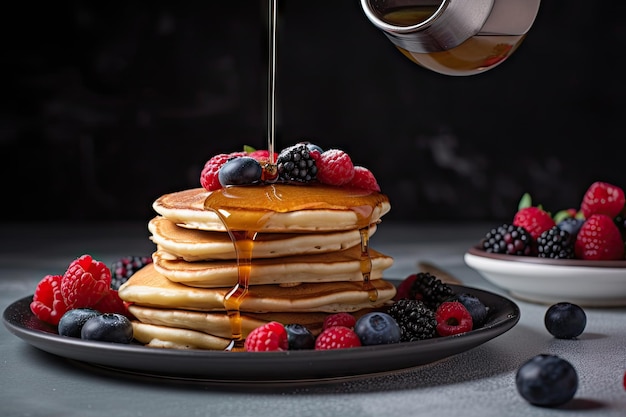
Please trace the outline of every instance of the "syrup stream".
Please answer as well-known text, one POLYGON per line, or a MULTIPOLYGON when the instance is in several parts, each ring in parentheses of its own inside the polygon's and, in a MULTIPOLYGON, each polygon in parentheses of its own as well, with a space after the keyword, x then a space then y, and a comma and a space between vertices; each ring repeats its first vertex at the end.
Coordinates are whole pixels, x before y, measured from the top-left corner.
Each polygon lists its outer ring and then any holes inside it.
POLYGON ((275 110, 276 106, 275 102, 276 90, 275 84, 276 76, 276 29, 277 23, 276 0, 269 0, 269 58, 268 81, 268 139, 269 163, 274 165, 275 133, 275 110))
MULTIPOLYGON (((249 290, 250 280, 252 269, 252 254, 254 246, 254 242, 258 232, 271 214, 271 209, 250 223, 244 219, 237 210, 231 211, 226 210, 216 203, 215 199, 219 200, 219 195, 225 197, 226 189, 214 191, 206 200, 204 205, 205 209, 214 211, 224 224, 236 251, 238 278, 237 284, 225 294, 223 303, 231 324, 231 342, 226 350, 242 348, 244 340, 240 310, 241 305, 249 290)), ((276 84, 276 31, 277 21, 276 0, 269 0, 269 57, 268 80, 268 147, 270 168, 275 165, 275 156, 276 84)), ((375 302, 378 297, 378 292, 370 280, 372 265, 369 249, 369 230, 370 220, 360 227, 361 246, 360 263, 360 269, 363 276, 363 289, 367 291, 370 301, 375 302)), ((354 210, 358 217, 364 216, 359 210, 354 210)))

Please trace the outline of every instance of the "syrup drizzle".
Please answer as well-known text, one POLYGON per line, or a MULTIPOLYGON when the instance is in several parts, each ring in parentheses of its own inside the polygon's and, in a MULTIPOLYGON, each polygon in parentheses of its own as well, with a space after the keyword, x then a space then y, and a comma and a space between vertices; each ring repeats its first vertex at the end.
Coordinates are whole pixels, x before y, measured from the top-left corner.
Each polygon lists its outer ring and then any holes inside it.
MULTIPOLYGON (((237 203, 232 207, 223 204, 225 199, 231 201, 240 200, 241 196, 236 193, 231 193, 228 188, 214 191, 205 201, 204 205, 205 209, 214 211, 223 223, 235 248, 238 274, 238 280, 234 287, 226 293, 223 303, 231 324, 231 342, 226 350, 241 348, 244 340, 240 310, 241 305, 249 290, 252 268, 252 257, 255 239, 259 231, 263 230, 264 226, 273 212, 271 209, 254 211, 251 220, 251 212, 244 209, 237 209, 237 203)), ((268 102, 268 138, 269 164, 264 167, 264 174, 268 183, 277 180, 277 175, 275 161, 275 131, 276 109, 275 103, 276 87, 276 30, 277 22, 276 0, 269 0, 269 37, 268 102)), ((373 302, 378 299, 378 292, 370 280, 372 265, 369 249, 369 228, 372 216, 372 207, 351 207, 359 220, 359 227, 361 242, 360 269, 363 276, 363 289, 368 292, 368 299, 373 302)), ((272 191, 265 194, 265 199, 268 204, 274 199, 282 200, 274 185, 254 186, 261 188, 270 187, 272 191)))
POLYGON ((370 279, 372 267, 372 262, 369 250, 369 221, 366 226, 359 229, 360 235, 361 254, 360 255, 360 268, 363 278, 363 289, 368 292, 368 297, 371 302, 375 302, 378 298, 378 291, 372 283, 370 279))
POLYGON ((269 161, 272 166, 275 162, 274 158, 275 148, 275 124, 276 118, 275 114, 276 104, 275 106, 276 89, 275 85, 276 75, 276 32, 277 23, 276 0, 269 0, 269 14, 268 18, 269 22, 269 59, 268 63, 269 67, 268 72, 268 135, 267 139, 268 141, 269 161))

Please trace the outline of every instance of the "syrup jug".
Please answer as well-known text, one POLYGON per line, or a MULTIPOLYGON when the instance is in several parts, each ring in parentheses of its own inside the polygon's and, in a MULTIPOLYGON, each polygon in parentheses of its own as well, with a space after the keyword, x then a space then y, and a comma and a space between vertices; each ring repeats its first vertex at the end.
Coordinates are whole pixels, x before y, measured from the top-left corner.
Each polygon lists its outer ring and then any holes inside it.
POLYGON ((499 65, 511 55, 522 42, 533 23, 538 12, 541 0, 361 0, 361 6, 366 16, 374 26, 381 30, 398 49, 411 60, 421 66, 441 74, 458 76, 482 73, 499 65))

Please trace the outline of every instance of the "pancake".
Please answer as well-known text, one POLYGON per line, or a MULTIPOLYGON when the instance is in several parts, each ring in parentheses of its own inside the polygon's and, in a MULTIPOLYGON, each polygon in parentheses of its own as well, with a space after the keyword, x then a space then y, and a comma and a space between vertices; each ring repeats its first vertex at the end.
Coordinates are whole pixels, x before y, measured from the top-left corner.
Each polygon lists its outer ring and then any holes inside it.
MULTIPOLYGON (((270 259, 253 259, 249 282, 251 286, 270 284, 285 284, 311 282, 329 282, 348 281, 361 282, 363 278, 361 267, 361 250, 359 245, 342 251, 329 253, 310 255, 301 255, 270 259)), ((238 267, 236 262, 230 261, 209 261, 187 262, 177 258, 173 258, 166 253, 158 251, 152 255, 155 269, 172 281, 195 287, 211 288, 216 287, 231 287, 238 283, 238 267)), ((370 280, 377 280, 382 278, 384 270, 392 266, 394 259, 370 248, 369 252, 372 266, 370 280)))
MULTIPOLYGON (((294 286, 266 285, 251 285, 240 306, 240 311, 257 313, 276 312, 353 312, 368 308, 377 308, 392 300, 396 293, 395 287, 384 279, 371 280, 371 285, 376 289, 377 299, 370 302, 370 295, 361 282, 306 283, 294 286)), ((171 281, 156 271, 153 264, 149 264, 138 271, 125 283, 120 287, 118 294, 123 301, 149 307, 204 311, 224 311, 223 299, 232 287, 210 288, 196 288, 171 281)))
MULTIPOLYGON (((130 305, 129 310, 135 318, 143 323, 148 324, 192 330, 199 331, 219 337, 230 338, 232 334, 232 328, 230 320, 226 312, 205 312, 175 309, 152 308, 136 305, 130 305)), ((302 313, 278 312, 271 312, 267 313, 244 313, 240 315, 242 328, 241 332, 245 338, 253 329, 271 321, 277 321, 284 324, 298 323, 304 326, 317 336, 321 330, 325 319, 330 313, 316 312, 302 313)), ((362 311, 372 311, 370 308, 362 311)))
MULTIPOLYGON (((168 253, 172 256, 190 262, 205 260, 219 260, 236 259, 236 254, 232 240, 227 233, 184 228, 161 216, 157 216, 149 221, 148 228, 152 235, 150 239, 156 244, 159 251, 168 253)), ((360 232, 356 229, 337 232, 313 233, 259 233, 255 239, 252 258, 274 258, 286 256, 314 254, 340 251, 360 244, 361 239, 360 232)), ((377 231, 377 224, 371 224, 369 230, 370 237, 377 231)))
POLYGON ((202 332, 192 330, 168 327, 142 323, 137 321, 132 321, 134 339, 148 347, 175 349, 193 349, 216 350, 225 350, 231 342, 231 338, 223 338, 215 336, 202 332))
POLYGON ((163 195, 154 201, 153 208, 157 213, 182 227, 211 231, 227 231, 223 219, 238 219, 238 223, 248 225, 240 229, 266 233, 307 232, 332 232, 357 229, 376 223, 390 210, 389 199, 383 194, 366 190, 320 185, 303 185, 273 184, 264 185, 228 187, 211 192, 201 188, 184 190, 163 195), (210 207, 219 208, 220 215, 210 207))

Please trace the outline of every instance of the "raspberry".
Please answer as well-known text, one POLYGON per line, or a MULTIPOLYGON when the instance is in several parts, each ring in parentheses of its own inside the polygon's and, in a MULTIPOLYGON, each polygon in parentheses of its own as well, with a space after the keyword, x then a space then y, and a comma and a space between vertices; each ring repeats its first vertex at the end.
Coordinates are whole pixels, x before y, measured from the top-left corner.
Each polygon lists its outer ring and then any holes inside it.
POLYGON ((349 328, 354 328, 356 321, 355 317, 351 314, 346 312, 341 312, 333 314, 326 317, 323 324, 323 330, 328 328, 337 326, 341 326, 349 328))
POLYGON ((619 260, 624 258, 624 245, 619 228, 617 226, 609 216, 602 214, 592 214, 584 223, 581 227, 578 233, 575 244, 575 253, 577 258, 588 260, 619 260))
POLYGON ((518 210, 513 219, 513 225, 520 227, 522 227, 530 233, 531 237, 535 240, 545 231, 551 229, 555 224, 554 220, 548 212, 539 207, 525 207, 518 210))
POLYGON ((317 178, 321 183, 338 186, 347 184, 353 179, 355 171, 354 170, 354 166, 350 157, 346 152, 336 149, 331 149, 322 153, 316 161, 318 168, 317 178))
POLYGON ((110 289, 111 281, 111 273, 108 267, 104 263, 95 260, 89 255, 83 255, 70 264, 61 281, 60 286, 62 296, 68 309, 84 307, 90 307, 99 302, 107 294, 110 289))
POLYGON ((461 302, 455 301, 447 301, 440 304, 435 313, 437 324, 436 330, 438 335, 443 336, 448 336, 463 333, 472 330, 473 326, 472 318, 469 312, 461 302))
POLYGON ((119 296, 117 290, 110 289, 104 297, 99 301, 90 307, 102 313, 117 313, 122 314, 126 316, 130 316, 128 309, 128 304, 123 301, 119 296))
POLYGON ((315 347, 316 350, 325 350, 349 348, 362 346, 359 338, 355 331, 349 328, 342 326, 333 326, 322 331, 316 340, 315 347))
MULTIPOLYGON (((269 160, 269 150, 256 150, 254 151, 249 153, 247 156, 251 157, 255 159, 260 162, 268 162, 269 160)), ((278 153, 274 152, 274 159, 272 160, 276 161, 278 157, 278 153)))
POLYGON ((413 284, 417 278, 417 274, 412 274, 408 276, 398 285, 396 294, 393 301, 397 301, 403 299, 409 299, 411 296, 411 291, 413 284))
POLYGON ((612 218, 616 217, 624 207, 626 201, 624 191, 620 187, 604 182, 597 181, 593 183, 587 190, 583 197, 581 205, 581 210, 586 219, 595 214, 604 214, 612 218))
POLYGON ((37 318, 47 323, 57 326, 61 318, 68 310, 61 293, 61 285, 62 275, 46 275, 39 283, 36 288, 33 296, 33 300, 30 305, 30 309, 37 318))
POLYGON ((227 154, 218 154, 209 159, 205 164, 201 173, 200 180, 201 185, 208 191, 216 190, 222 188, 222 187, 219 181, 218 174, 219 170, 224 163, 231 159, 242 156, 249 155, 245 152, 234 152, 227 154))
POLYGON ((371 171, 361 166, 354 166, 354 175, 351 181, 347 183, 348 186, 352 186, 358 188, 379 192, 382 191, 376 179, 371 171))
POLYGON ((254 329, 250 332, 245 340, 244 345, 245 350, 253 352, 268 351, 284 351, 288 350, 288 337, 286 329, 280 322, 272 321, 254 329))

